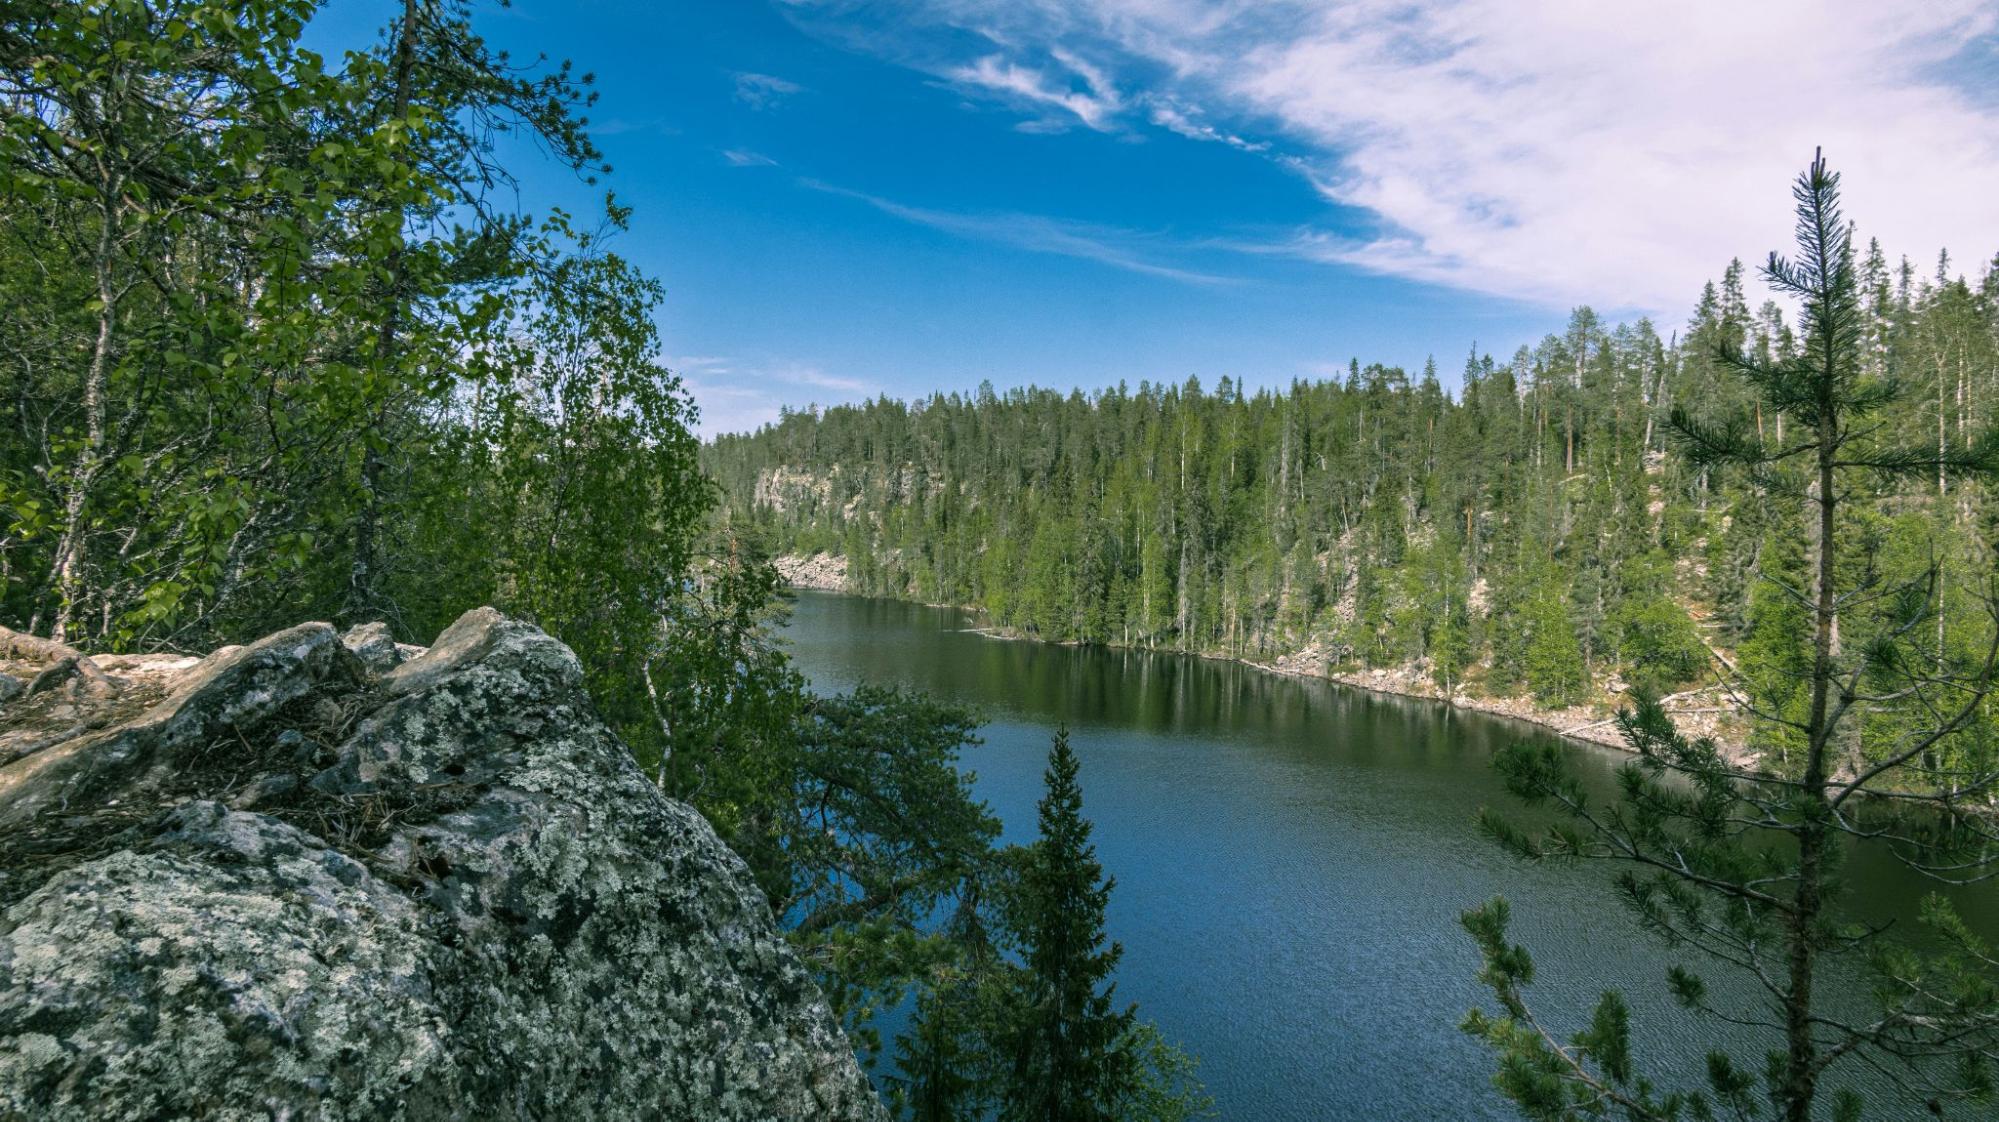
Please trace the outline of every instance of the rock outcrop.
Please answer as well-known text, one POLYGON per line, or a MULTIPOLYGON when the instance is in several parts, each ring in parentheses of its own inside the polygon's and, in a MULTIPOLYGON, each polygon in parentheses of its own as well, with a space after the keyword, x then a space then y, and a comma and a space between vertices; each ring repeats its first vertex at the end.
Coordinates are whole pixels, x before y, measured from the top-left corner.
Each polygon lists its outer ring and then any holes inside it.
POLYGON ((121 687, 109 702, 55 690, 6 702, 0 710, 0 1119, 877 1119, 885 1116, 824 998, 782 937, 743 864, 692 809, 659 796, 591 709, 573 653, 536 629, 484 609, 467 614, 423 653, 397 647, 383 631, 304 624, 187 666, 103 660, 121 687))
POLYGON ((781 578, 791 587, 832 591, 843 591, 847 589, 847 559, 841 556, 825 553, 817 553, 809 556, 797 555, 784 555, 773 559, 773 564, 781 578))

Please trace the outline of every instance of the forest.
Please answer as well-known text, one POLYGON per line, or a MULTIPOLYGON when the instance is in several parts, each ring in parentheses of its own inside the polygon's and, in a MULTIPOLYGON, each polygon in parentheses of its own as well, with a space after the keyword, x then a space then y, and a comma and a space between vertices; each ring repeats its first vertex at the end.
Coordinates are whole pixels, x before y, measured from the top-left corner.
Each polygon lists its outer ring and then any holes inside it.
POLYGON ((1494 1084, 1530 1119, 1860 1118, 1869 1110, 1990 1104, 1999 1039, 1990 944, 1936 894, 1899 931, 1841 921, 1842 864, 1854 845, 1877 845, 1934 886, 1986 884, 1999 868, 1992 815, 1999 788, 1999 607, 1992 484, 1999 475, 1999 259, 1966 277, 1943 255, 1927 275, 1858 240, 1841 204, 1840 179, 1820 153, 1794 183, 1796 250, 1770 254, 1758 277, 1787 301, 1749 309, 1739 260, 1702 291, 1688 324, 1664 338, 1650 321, 1612 328, 1582 307, 1565 330, 1501 363, 1473 347, 1451 392, 1437 374, 1350 363, 1346 379, 1251 391, 1235 380, 1064 393, 1034 389, 807 410, 703 449, 731 525, 792 553, 840 555, 857 591, 982 608, 1001 627, 1043 640, 1136 646, 1256 659, 1312 647, 1338 665, 1414 668, 1447 692, 1527 692, 1547 707, 1608 700, 1627 760, 1607 797, 1584 786, 1573 755, 1552 741, 1515 741, 1492 761, 1520 806, 1480 810, 1480 831, 1523 862, 1612 866, 1611 893, 1669 953, 1665 985, 1675 1003, 1718 1022, 1765 1030, 1772 1045, 1760 1058, 1712 1049, 1702 1072, 1655 1069, 1622 987, 1605 990, 1586 1023, 1571 1031, 1535 1008, 1533 952, 1511 940, 1504 895, 1461 913, 1491 998, 1460 1023, 1496 1056, 1494 1084), (1681 728, 1660 695, 1694 682, 1710 683, 1745 735, 1740 746, 1681 728), (1871 1101, 1836 1074, 1858 1064, 1896 1089, 1871 1101))
POLYGON ((1764 1028, 1781 1047, 1661 1083, 1614 989, 1580 1032, 1542 1023, 1527 997, 1535 972, 1499 898, 1463 914, 1492 1002, 1462 1023, 1496 1055, 1493 1083, 1534 1118, 1858 1117, 1825 1076, 1840 1061, 1890 1067, 1944 1106, 1992 1101, 1999 1047, 1998 955, 1939 902, 1911 921, 1928 941, 1905 945, 1839 921, 1839 847, 1862 838, 1942 882, 1992 876, 1999 769, 1999 589, 1993 584, 1999 395, 1999 260, 1915 267, 1855 238, 1823 158, 1797 180, 1798 248, 1756 271, 1788 301, 1749 306, 1750 270, 1731 263, 1678 329, 1572 313, 1566 331, 1501 361, 1473 346, 1458 375, 1352 363, 1345 378, 1271 388, 1164 381, 1097 391, 993 390, 791 413, 762 431, 699 443, 688 389, 661 356, 661 286, 617 251, 638 227, 590 133, 595 80, 563 61, 510 56, 487 41, 485 12, 459 0, 398 0, 373 38, 334 47, 315 34, 314 0, 10 0, 0 37, 0 651, 36 650, 87 683, 95 655, 209 651, 306 620, 384 623, 415 644, 478 604, 539 625, 575 650, 595 705, 661 794, 694 806, 743 861, 897 1110, 911 1118, 1184 1119, 1207 1109, 1192 1062, 1114 989, 1121 948, 1108 927, 1114 878, 1096 857, 1079 752, 1054 735, 1031 840, 1009 845, 964 767, 978 715, 883 686, 814 692, 786 655, 776 553, 837 553, 860 592, 979 607, 1001 626, 1039 638, 1261 659, 1314 646, 1343 666, 1414 668, 1450 692, 1527 693, 1546 705, 1615 700, 1630 757, 1610 803, 1586 798, 1557 747, 1526 739, 1494 760, 1533 823, 1491 809, 1480 825, 1525 861, 1616 863, 1612 890, 1653 934, 1760 980, 1749 1008, 1719 1006, 1697 970, 1674 967, 1673 996, 1687 1007, 1764 1028), (1657 696, 1711 680, 1726 685, 1754 753, 1745 761, 1673 726, 1657 696), (1841 957, 1873 970, 1869 1018, 1838 1020, 1813 985, 1841 957), (599 201, 573 212, 532 197, 526 162, 570 176, 599 201))
MULTIPOLYGON (((1739 260, 1702 291, 1684 327, 1607 323, 1587 307, 1574 310, 1565 329, 1500 361, 1474 347, 1457 373, 1351 364, 1345 378, 1254 389, 1226 376, 1208 390, 1197 379, 1065 392, 1028 387, 794 412, 757 433, 717 438, 702 454, 736 524, 757 527, 779 552, 842 554, 856 591, 976 607, 1000 625, 1040 637, 1267 659, 1318 644, 1336 666, 1415 667, 1447 692, 1530 693, 1546 706, 1599 699, 1628 684, 1666 691, 1708 678, 1718 656, 1758 677, 1794 669, 1780 595, 1751 574, 1802 568, 1802 525, 1748 479, 1723 477, 1676 454, 1668 418, 1681 407, 1695 423, 1746 414, 1757 442, 1782 446, 1793 419, 1758 405, 1716 357, 1734 348, 1771 364, 1796 356, 1802 344, 1776 301, 1750 308, 1739 260)), ((1942 452, 1967 446, 1999 408, 1999 260, 1961 272, 1946 256, 1922 271, 1870 244, 1859 265, 1868 369, 1895 372, 1910 390, 1880 421, 1899 436, 1942 452)), ((1956 573, 1985 566, 1995 511, 1989 489, 1932 475, 1881 483, 1845 529, 1881 541, 1883 563, 1914 571, 1932 549, 1956 573)))
POLYGON ((775 574, 710 518, 718 493, 696 463, 695 404, 659 355, 659 285, 615 251, 633 215, 599 184, 612 169, 588 132, 594 80, 563 61, 509 56, 482 34, 490 13, 458 0, 399 0, 375 38, 330 52, 315 33, 315 0, 18 0, 0 24, 0 658, 32 651, 88 676, 96 654, 209 650, 308 620, 387 623, 397 639, 426 644, 461 612, 484 603, 541 626, 577 652, 595 704, 663 792, 695 805, 747 864, 866 1057, 885 1054, 873 1014, 934 989, 900 1053, 911 1076, 894 1091, 919 1117, 951 1117, 975 1101, 1176 1119, 1200 1105, 1189 1062, 1108 991, 1118 951, 1103 931, 1104 882, 1065 747, 1051 756, 1049 841, 1007 847, 956 762, 977 728, 972 714, 890 689, 813 695, 776 644, 775 574), (532 197, 517 173, 531 162, 565 173, 600 202, 575 214, 532 197))

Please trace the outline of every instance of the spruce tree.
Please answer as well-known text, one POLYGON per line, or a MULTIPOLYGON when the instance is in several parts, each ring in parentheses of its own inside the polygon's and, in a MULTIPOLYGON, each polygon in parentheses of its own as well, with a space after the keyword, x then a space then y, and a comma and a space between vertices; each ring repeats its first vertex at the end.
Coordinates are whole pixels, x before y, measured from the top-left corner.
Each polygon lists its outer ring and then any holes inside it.
POLYGON ((1091 842, 1092 825, 1083 817, 1077 758, 1069 744, 1066 728, 1055 734, 1038 811, 1040 839, 1023 851, 1006 912, 1023 960, 1013 995, 1012 1023, 1001 1051, 1007 1074, 1001 1100, 1001 1118, 1023 1122, 1083 1122, 1114 1117, 1112 1105, 1133 1076, 1119 1042, 1136 1025, 1135 1007, 1115 1008, 1113 975, 1123 948, 1106 936, 1105 910, 1115 881, 1105 876, 1091 842))
POLYGON ((1585 698, 1589 685, 1588 674, 1564 591, 1560 585, 1550 579, 1529 604, 1527 616, 1529 630, 1526 652, 1527 683, 1538 701, 1551 706, 1573 705, 1585 698))
POLYGON ((1759 569, 1768 579, 1757 580, 1751 587, 1744 635, 1737 648, 1738 673, 1744 689, 1760 699, 1765 708, 1784 719, 1758 722, 1751 729, 1748 746, 1783 763, 1795 755, 1801 747, 1800 724, 1806 716, 1812 664, 1810 606, 1791 594, 1791 590, 1804 586, 1807 569, 1803 548, 1796 534, 1771 534, 1759 550, 1759 569))
POLYGON ((914 1122, 947 1122, 979 1116, 984 1103, 982 1072, 984 1065, 979 1028, 981 1005, 977 978, 954 969, 941 973, 919 994, 908 1030, 897 1038, 899 1073, 889 1078, 891 1102, 914 1122))

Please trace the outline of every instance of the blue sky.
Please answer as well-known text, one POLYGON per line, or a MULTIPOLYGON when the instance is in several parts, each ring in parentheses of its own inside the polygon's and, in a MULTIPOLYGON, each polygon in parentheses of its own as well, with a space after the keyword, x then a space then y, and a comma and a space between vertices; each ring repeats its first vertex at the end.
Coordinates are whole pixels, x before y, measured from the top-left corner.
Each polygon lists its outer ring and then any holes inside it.
MULTIPOLYGON (((593 131, 616 170, 606 183, 637 213, 619 248, 667 285, 660 323, 669 361, 695 392, 706 434, 754 427, 785 406, 1034 383, 1064 387, 1226 375, 1265 385, 1334 372, 1351 357, 1417 367, 1432 353, 1449 378, 1473 343, 1502 356, 1560 326, 1575 303, 1624 319, 1651 313, 1669 330, 1732 255, 1755 261, 1789 235, 1787 180, 1820 143, 1848 175, 1850 207, 1866 232, 1927 265, 1944 244, 1973 272, 1999 244, 1999 97, 1993 96, 1999 2, 1806 0, 1634 6, 1566 0, 904 0, 525 1, 480 11, 490 39, 519 53, 568 57, 599 77, 593 131), (1772 56, 1803 97, 1781 103, 1766 72, 1772 56)), ((530 199, 587 206, 592 193, 543 169, 527 169, 530 199)), ((329 28, 379 24, 392 4, 330 0, 329 28)))

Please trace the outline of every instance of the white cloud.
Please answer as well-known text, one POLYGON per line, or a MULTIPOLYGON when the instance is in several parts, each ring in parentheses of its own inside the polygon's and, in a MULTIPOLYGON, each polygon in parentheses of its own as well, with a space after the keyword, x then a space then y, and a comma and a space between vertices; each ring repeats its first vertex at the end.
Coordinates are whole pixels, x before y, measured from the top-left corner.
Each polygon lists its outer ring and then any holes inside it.
POLYGON ((731 166, 740 167, 776 166, 778 162, 772 158, 753 151, 741 149, 722 150, 722 156, 731 166))
POLYGON ((675 136, 680 134, 680 129, 659 118, 639 119, 614 118, 606 121, 592 121, 589 126, 590 134, 597 137, 605 137, 648 133, 663 136, 675 136))
POLYGON ((867 383, 859 379, 831 374, 814 365, 795 362, 783 362, 768 368, 764 373, 768 376, 791 385, 829 390, 842 395, 861 395, 867 393, 869 387, 867 383))
MULTIPOLYGON (((1037 111, 1060 110, 1091 129, 1106 131, 1122 106, 1122 99, 1100 69, 1057 47, 1050 56, 1067 70, 1067 74, 1049 72, 1010 61, 1000 54, 985 55, 970 65, 953 68, 945 75, 951 82, 1005 98, 1037 111)), ((1066 126, 1066 118, 1041 116, 1023 124, 1023 128, 1066 126)))
POLYGON ((815 364, 786 359, 744 360, 729 356, 691 355, 666 358, 665 366, 679 375, 700 412, 695 434, 707 439, 725 433, 748 432, 778 420, 785 405, 814 395, 797 391, 819 390, 827 405, 870 396, 870 385, 859 379, 831 374, 815 364))
POLYGON ((1232 284, 1233 278, 1168 264, 1157 259, 1167 253, 1186 250, 1190 247, 1158 235, 1031 214, 1015 213, 968 213, 917 207, 813 180, 801 180, 804 187, 860 201, 894 217, 967 239, 998 243, 1020 249, 1088 260, 1131 272, 1194 284, 1232 284))
POLYGON ((752 432, 780 418, 783 403, 765 391, 743 387, 712 383, 704 379, 682 378, 697 407, 699 418, 693 428, 696 436, 706 440, 724 434, 752 432))
POLYGON ((754 72, 736 72, 734 76, 735 96, 738 101, 758 110, 773 108, 791 95, 801 92, 803 87, 796 83, 780 77, 754 72))
MULTIPOLYGON (((1683 315, 1699 285, 1734 255, 1753 261, 1790 241, 1788 183, 1820 144, 1845 179, 1849 214, 1891 251, 1926 260, 1947 244, 1959 260, 1984 259, 1999 235, 1999 99, 1975 87, 1985 66, 1953 59, 1999 29, 1995 0, 1706 0, 1644 5, 1582 0, 1223 0, 923 0, 921 15, 886 53, 1045 113, 1060 109, 1094 130, 1117 131, 1141 119, 1179 134, 1260 151, 1297 171, 1331 203, 1360 212, 1336 234, 1306 228, 1272 240, 1264 249, 1552 305, 1578 302, 1683 315), (951 64, 935 57, 970 31, 982 46, 951 64)), ((851 21, 855 10, 837 0, 807 4, 818 18, 851 21)))
POLYGON ((1317 245, 1335 259, 1391 273, 1550 302, 1591 300, 1615 306, 1684 309, 1697 283, 1734 254, 1752 258, 1788 242, 1790 218, 1783 186, 1821 143, 1846 177, 1850 214, 1900 249, 1928 255, 1946 241, 1999 236, 1999 206, 1990 187, 1999 171, 1999 120, 1917 77, 1969 23, 1992 18, 1969 5, 1847 5, 1847 13, 1789 0, 1750 5, 1503 4, 1494 0, 1467 0, 1399 18, 1387 4, 1360 4, 1318 14, 1306 38, 1257 47, 1240 77, 1220 83, 1222 92, 1269 114, 1325 153, 1317 168, 1329 198, 1377 214, 1385 233, 1358 246, 1317 245))
POLYGON ((1187 138, 1226 144, 1247 152, 1262 153, 1269 151, 1271 146, 1268 142, 1253 142, 1233 133, 1223 131, 1204 121, 1195 119, 1187 108, 1176 103, 1169 98, 1150 98, 1149 103, 1149 118, 1152 123, 1187 138))

